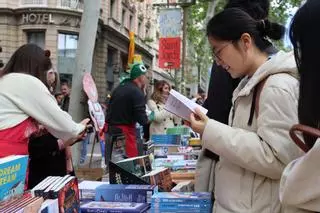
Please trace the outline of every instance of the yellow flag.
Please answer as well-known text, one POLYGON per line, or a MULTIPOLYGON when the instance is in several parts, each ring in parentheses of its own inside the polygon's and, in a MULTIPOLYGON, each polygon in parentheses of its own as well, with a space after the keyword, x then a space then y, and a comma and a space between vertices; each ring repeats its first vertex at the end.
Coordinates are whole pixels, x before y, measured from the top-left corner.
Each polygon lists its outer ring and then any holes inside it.
POLYGON ((129 43, 128 58, 128 65, 133 64, 134 59, 135 45, 134 32, 130 31, 129 34, 129 43))

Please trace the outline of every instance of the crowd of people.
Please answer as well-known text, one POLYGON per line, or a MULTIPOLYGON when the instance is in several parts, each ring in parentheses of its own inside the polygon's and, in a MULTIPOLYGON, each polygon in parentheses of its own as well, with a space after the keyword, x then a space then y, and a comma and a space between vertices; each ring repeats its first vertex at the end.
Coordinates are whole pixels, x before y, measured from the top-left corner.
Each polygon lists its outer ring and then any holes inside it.
MULTIPOLYGON (((214 212, 219 213, 244 212, 259 213, 269 212, 276 213, 320 212, 320 190, 317 186, 320 173, 317 169, 317 160, 319 156, 320 100, 317 93, 320 81, 319 62, 317 55, 320 44, 317 40, 320 35, 320 30, 316 27, 320 20, 320 0, 307 0, 297 12, 290 26, 289 32, 294 51, 286 52, 276 49, 272 41, 282 40, 285 32, 284 26, 270 21, 268 17, 270 0, 247 1, 241 0, 229 0, 224 10, 213 17, 207 24, 207 35, 214 59, 209 89, 207 98, 203 93, 193 100, 208 109, 207 116, 197 109, 190 117, 190 127, 202 137, 202 150, 198 161, 195 185, 195 190, 214 193, 214 212), (303 143, 298 146, 292 138, 293 134, 292 126, 299 123, 309 128, 309 132, 302 130, 303 143)), ((30 160, 28 171, 27 185, 30 189, 49 175, 64 175, 73 172, 70 146, 79 141, 89 141, 86 132, 89 119, 84 119, 81 123, 74 122, 68 113, 71 89, 68 82, 59 82, 58 73, 53 69, 50 57, 50 53, 33 44, 26 44, 16 50, 0 74, 0 157, 12 155, 29 155, 30 160)), ((164 134, 168 128, 182 124, 183 120, 163 109, 172 86, 166 81, 157 81, 149 101, 145 92, 147 81, 146 74, 149 70, 140 62, 131 65, 127 76, 121 82, 108 99, 106 114, 106 133, 121 132, 125 135, 127 157, 138 156, 136 123, 145 126, 145 135, 164 134)))

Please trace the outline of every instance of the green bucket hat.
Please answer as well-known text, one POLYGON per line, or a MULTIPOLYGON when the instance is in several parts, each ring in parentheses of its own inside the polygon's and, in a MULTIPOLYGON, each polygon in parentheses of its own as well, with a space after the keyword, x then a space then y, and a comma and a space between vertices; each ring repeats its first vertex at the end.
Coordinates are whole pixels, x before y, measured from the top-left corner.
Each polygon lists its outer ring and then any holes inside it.
POLYGON ((130 81, 135 79, 142 75, 145 75, 147 73, 147 69, 143 63, 135 63, 131 65, 130 66, 130 70, 126 75, 122 77, 121 82, 122 83, 127 82, 125 81, 130 81))

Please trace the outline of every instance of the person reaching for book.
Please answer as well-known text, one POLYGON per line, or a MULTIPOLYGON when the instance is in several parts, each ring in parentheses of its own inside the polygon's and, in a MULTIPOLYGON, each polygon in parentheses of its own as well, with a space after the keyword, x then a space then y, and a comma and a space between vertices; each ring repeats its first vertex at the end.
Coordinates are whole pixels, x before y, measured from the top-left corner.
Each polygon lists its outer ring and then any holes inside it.
POLYGON ((51 59, 47 56, 45 51, 36 45, 32 44, 26 44, 17 49, 8 62, 4 69, 0 73, 0 157, 12 155, 28 155, 28 144, 31 136, 40 133, 40 126, 55 137, 62 139, 61 146, 68 146, 70 141, 74 138, 82 137, 85 131, 89 119, 85 119, 79 123, 74 122, 68 114, 60 109, 54 97, 49 90, 48 82, 52 81, 50 72, 52 68, 51 59))

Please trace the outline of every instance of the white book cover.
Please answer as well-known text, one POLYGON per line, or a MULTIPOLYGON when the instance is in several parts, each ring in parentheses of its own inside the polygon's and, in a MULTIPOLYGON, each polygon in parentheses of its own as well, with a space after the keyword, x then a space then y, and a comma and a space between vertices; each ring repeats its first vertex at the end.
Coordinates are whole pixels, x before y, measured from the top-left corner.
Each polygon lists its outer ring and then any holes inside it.
POLYGON ((169 96, 167 100, 164 108, 168 111, 180 117, 185 120, 190 121, 190 117, 191 113, 195 112, 195 109, 198 108, 205 114, 206 114, 208 110, 196 103, 184 96, 180 93, 172 89, 171 88, 169 96))
POLYGON ((42 202, 41 209, 37 212, 40 213, 57 213, 59 212, 58 199, 47 199, 43 204, 42 202))

